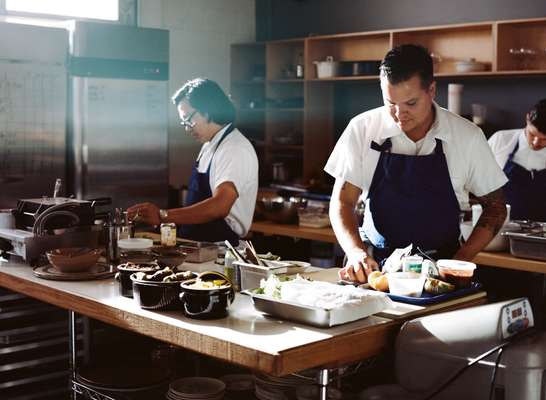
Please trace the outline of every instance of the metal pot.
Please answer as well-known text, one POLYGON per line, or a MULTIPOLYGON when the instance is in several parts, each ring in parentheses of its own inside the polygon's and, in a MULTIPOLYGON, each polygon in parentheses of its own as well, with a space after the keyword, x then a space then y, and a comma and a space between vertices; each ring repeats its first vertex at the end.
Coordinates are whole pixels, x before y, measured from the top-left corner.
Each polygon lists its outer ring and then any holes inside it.
POLYGON ((306 199, 292 197, 288 199, 278 196, 279 197, 265 198, 261 199, 260 201, 264 211, 265 218, 270 221, 282 224, 286 224, 297 223, 298 219, 298 208, 304 207, 306 203, 306 199))
POLYGON ((340 63, 334 60, 332 56, 327 56, 325 61, 316 61, 312 62, 316 65, 316 70, 317 78, 321 79, 324 78, 329 78, 339 76, 340 68, 340 63))

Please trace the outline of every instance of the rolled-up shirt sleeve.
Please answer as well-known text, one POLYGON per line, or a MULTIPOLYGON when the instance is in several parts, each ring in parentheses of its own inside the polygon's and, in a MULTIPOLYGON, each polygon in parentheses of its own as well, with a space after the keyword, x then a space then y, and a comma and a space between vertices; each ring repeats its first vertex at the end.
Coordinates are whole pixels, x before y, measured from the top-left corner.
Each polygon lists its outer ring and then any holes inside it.
POLYGON ((353 118, 339 139, 334 148, 323 170, 334 178, 343 180, 363 189, 363 179, 362 144, 363 132, 359 132, 357 123, 353 118))
POLYGON ((508 180, 506 176, 498 164, 488 143, 483 135, 474 135, 472 145, 468 147, 470 153, 467 159, 470 164, 468 170, 468 175, 466 183, 466 189, 471 193, 479 197, 486 195, 500 188, 506 184, 508 180))

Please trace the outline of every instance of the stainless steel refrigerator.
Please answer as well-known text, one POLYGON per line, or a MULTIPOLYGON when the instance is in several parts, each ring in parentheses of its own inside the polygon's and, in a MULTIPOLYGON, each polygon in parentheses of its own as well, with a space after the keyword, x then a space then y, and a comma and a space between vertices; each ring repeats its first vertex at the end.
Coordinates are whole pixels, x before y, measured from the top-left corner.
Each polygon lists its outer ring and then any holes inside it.
POLYGON ((15 208, 18 199, 39 197, 43 195, 52 195, 56 178, 65 178, 65 156, 67 77, 66 58, 68 43, 68 36, 65 29, 57 28, 50 28, 0 22, 0 208, 15 208))
POLYGON ((161 207, 167 207, 168 187, 168 152, 167 109, 169 102, 168 84, 169 36, 166 30, 143 28, 92 22, 75 22, 70 32, 69 57, 69 116, 67 158, 69 186, 68 190, 81 199, 112 197, 114 207, 126 207, 137 202, 150 201, 161 207))

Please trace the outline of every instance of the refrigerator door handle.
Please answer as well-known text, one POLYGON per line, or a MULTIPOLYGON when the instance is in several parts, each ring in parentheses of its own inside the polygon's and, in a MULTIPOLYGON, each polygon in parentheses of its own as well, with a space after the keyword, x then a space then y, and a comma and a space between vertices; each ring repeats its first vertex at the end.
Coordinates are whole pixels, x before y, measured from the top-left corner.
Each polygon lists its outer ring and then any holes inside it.
POLYGON ((81 151, 81 195, 84 196, 87 192, 86 182, 88 174, 88 145, 86 144, 82 144, 81 151))

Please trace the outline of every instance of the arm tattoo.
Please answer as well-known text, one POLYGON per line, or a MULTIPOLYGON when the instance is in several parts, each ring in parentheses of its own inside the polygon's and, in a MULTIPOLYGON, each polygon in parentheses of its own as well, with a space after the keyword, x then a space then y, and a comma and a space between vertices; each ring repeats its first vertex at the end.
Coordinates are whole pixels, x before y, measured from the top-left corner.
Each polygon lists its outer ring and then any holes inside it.
POLYGON ((502 227, 506 216, 506 208, 504 196, 502 189, 499 189, 477 199, 482 206, 483 210, 482 215, 476 225, 482 227, 492 232, 493 236, 497 234, 502 227))

